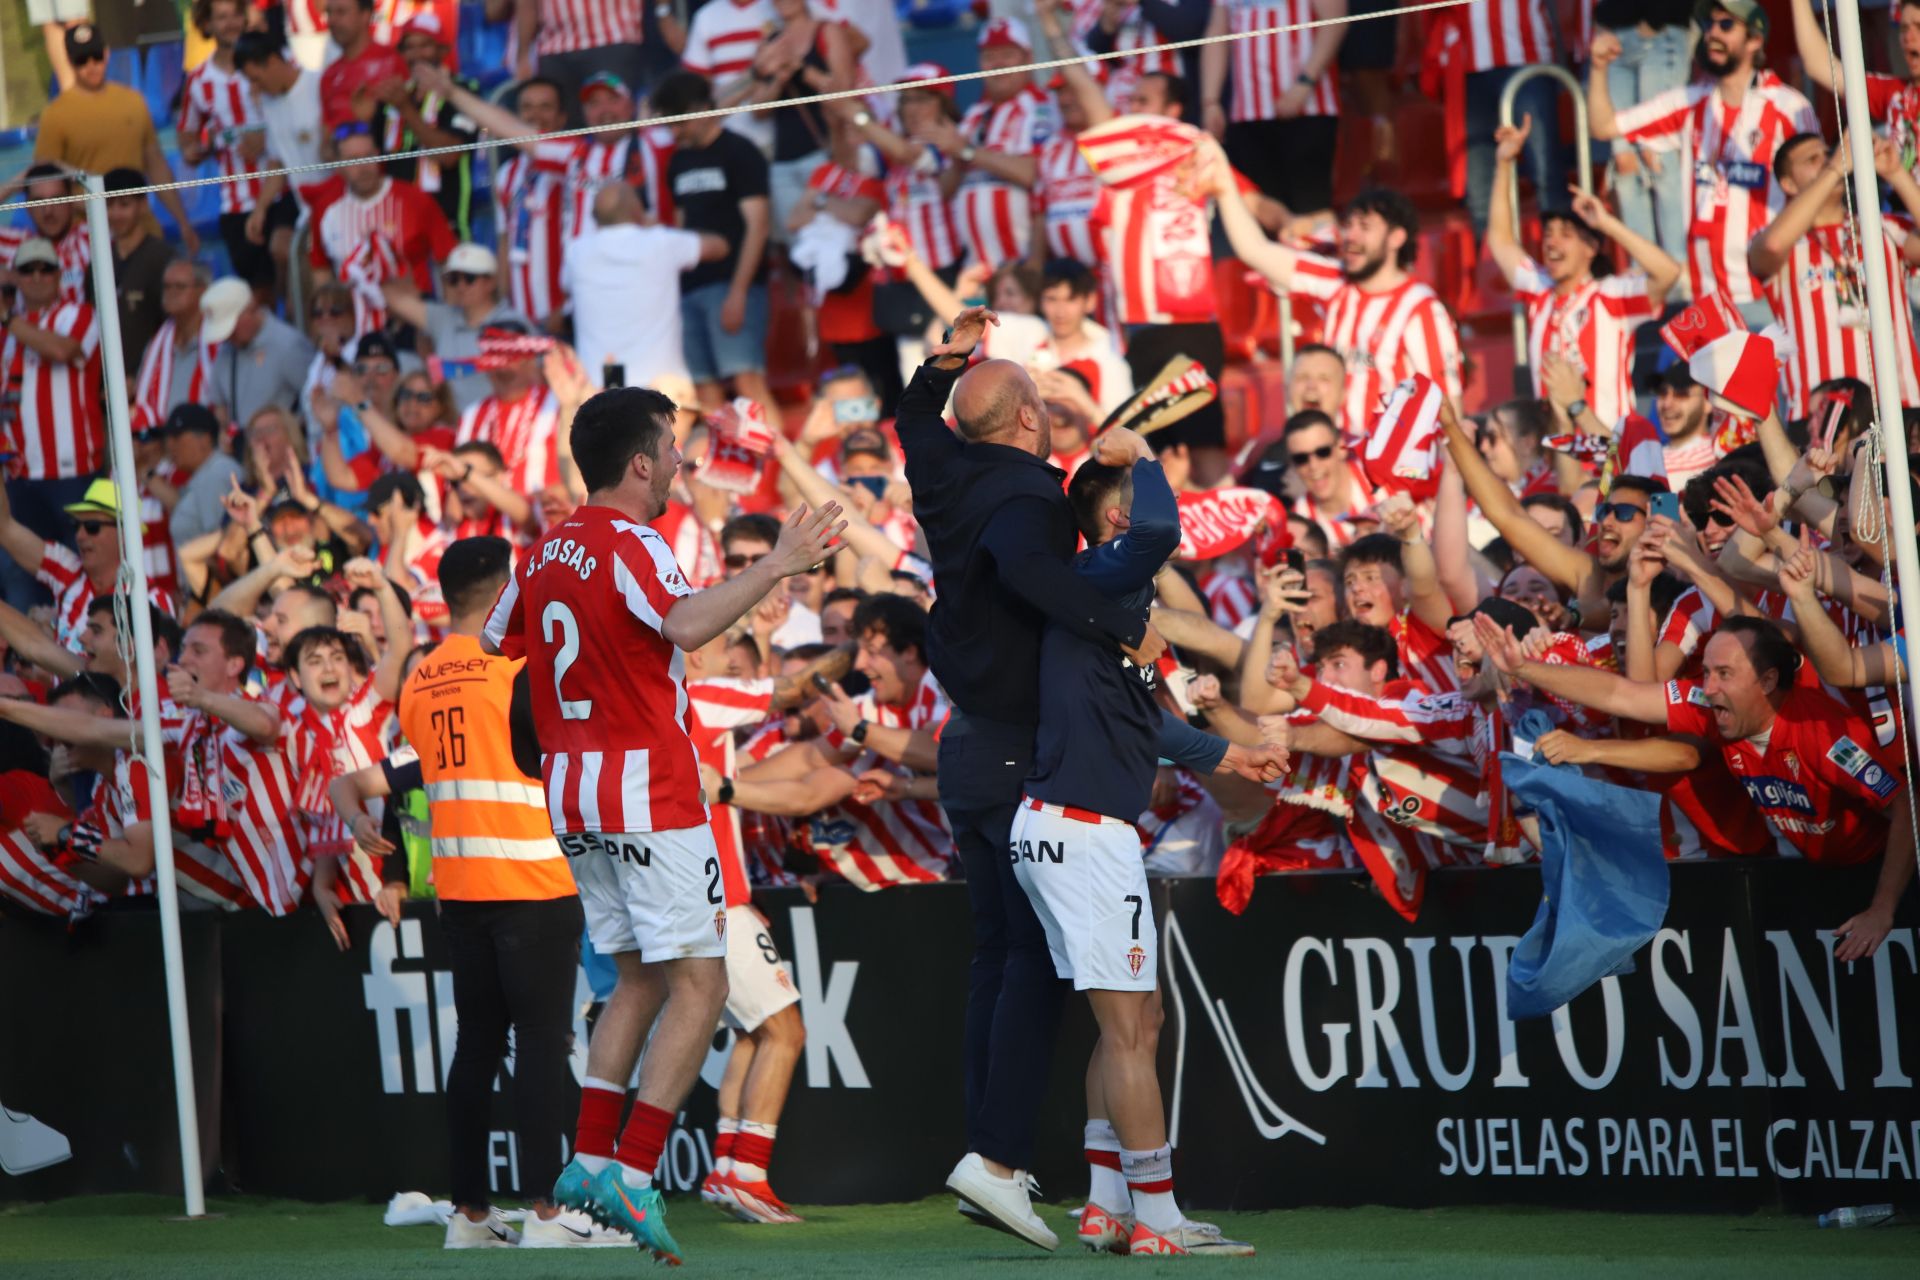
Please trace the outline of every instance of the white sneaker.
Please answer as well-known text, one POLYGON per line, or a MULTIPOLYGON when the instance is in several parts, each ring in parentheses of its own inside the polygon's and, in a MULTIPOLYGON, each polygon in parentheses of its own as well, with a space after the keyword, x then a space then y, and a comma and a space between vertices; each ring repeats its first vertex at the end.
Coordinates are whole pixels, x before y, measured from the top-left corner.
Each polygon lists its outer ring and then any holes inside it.
POLYGON ((563 1210, 552 1219, 544 1219, 529 1210, 521 1229, 520 1247, 532 1249, 565 1248, 594 1248, 635 1247, 632 1237, 624 1231, 600 1227, 580 1211, 563 1210))
POLYGON ((12 1176, 20 1176, 71 1159, 71 1143, 63 1134, 32 1116, 0 1107, 0 1169, 12 1176))
POLYGON ((383 1219, 384 1225, 391 1227, 434 1225, 444 1226, 452 1212, 450 1200, 434 1200, 424 1193, 416 1191, 395 1192, 385 1211, 383 1219))
POLYGON ((945 1186, 980 1212, 976 1221, 1014 1235, 1048 1251, 1057 1249, 1058 1237, 1033 1211, 1030 1201, 1031 1180, 1023 1171, 1010 1178, 1001 1178, 989 1173, 978 1153, 969 1153, 956 1165, 945 1186))
POLYGON ((475 1223, 468 1218, 465 1213, 456 1209, 448 1218, 444 1249, 464 1249, 510 1247, 518 1245, 521 1240, 520 1234, 508 1226, 498 1208, 493 1208, 484 1222, 475 1223))

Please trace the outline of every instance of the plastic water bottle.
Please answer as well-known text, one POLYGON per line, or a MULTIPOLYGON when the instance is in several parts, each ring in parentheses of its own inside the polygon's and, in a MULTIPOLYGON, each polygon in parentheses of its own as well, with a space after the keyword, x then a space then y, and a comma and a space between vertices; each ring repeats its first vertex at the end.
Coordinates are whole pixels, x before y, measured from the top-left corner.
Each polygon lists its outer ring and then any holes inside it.
POLYGON ((1878 1225, 1890 1219, 1894 1212, 1892 1204, 1875 1204, 1855 1207, 1843 1207, 1818 1216, 1818 1225, 1823 1228, 1833 1227, 1842 1228, 1867 1227, 1878 1225))

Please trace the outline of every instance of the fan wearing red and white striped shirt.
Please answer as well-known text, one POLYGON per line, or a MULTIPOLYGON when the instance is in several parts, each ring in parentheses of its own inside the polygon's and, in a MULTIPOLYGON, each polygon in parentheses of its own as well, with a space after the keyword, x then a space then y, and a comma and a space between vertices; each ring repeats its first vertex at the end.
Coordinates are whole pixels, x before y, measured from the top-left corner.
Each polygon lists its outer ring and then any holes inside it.
MULTIPOLYGON (((0 550, 11 556, 18 569, 39 579, 54 595, 54 631, 57 642, 74 653, 85 653, 83 641, 88 611, 97 595, 114 592, 121 564, 120 547, 114 522, 116 510, 100 500, 103 494, 112 492, 112 482, 104 479, 94 481, 85 499, 64 509, 76 522, 75 549, 43 539, 13 518, 4 496, 0 494, 0 550)), ((150 583, 149 602, 170 616, 176 610, 171 595, 150 583)))
POLYGON ((432 291, 432 265, 445 259, 455 246, 453 231, 438 203, 412 183, 387 177, 376 159, 376 142, 367 134, 354 134, 338 141, 338 159, 361 161, 343 168, 344 188, 340 196, 318 213, 310 258, 314 270, 341 279, 350 279, 354 265, 371 242, 384 241, 397 254, 401 272, 409 276, 423 295, 432 291))
MULTIPOLYGON (((1118 52, 1147 49, 1170 41, 1145 16, 1137 4, 1114 13, 1114 7, 1101 0, 1068 0, 1073 38, 1093 53, 1118 52)), ((1107 94, 1116 109, 1125 112, 1142 76, 1151 74, 1184 75, 1180 51, 1162 50, 1135 56, 1111 59, 1096 65, 1105 73, 1107 94)))
MULTIPOLYGON (((816 853, 851 883, 870 891, 902 884, 942 881, 955 854, 952 835, 943 810, 934 798, 864 799, 854 794, 812 819, 807 835, 816 853)), ((921 668, 918 681, 910 687, 904 683, 913 673, 911 661, 890 652, 883 656, 893 669, 876 680, 874 691, 855 700, 863 719, 875 726, 934 734, 950 714, 949 705, 930 672, 921 668), (882 701, 890 695, 902 701, 882 701)), ((880 771, 903 779, 899 786, 910 785, 916 772, 836 732, 827 741, 844 752, 848 768, 856 777, 880 771)), ((864 644, 855 666, 873 678, 875 646, 864 644)))
POLYGON ((1722 288, 1737 305, 1761 299, 1761 282, 1749 269, 1747 245, 1780 211, 1786 199, 1772 170, 1776 152, 1791 136, 1820 129, 1809 100, 1771 71, 1758 69, 1757 60, 1765 41, 1764 10, 1754 9, 1755 25, 1732 19, 1730 28, 1701 31, 1694 58, 1706 76, 1616 113, 1609 97, 1607 68, 1620 54, 1620 41, 1609 31, 1593 38, 1589 84, 1590 128, 1594 139, 1620 139, 1658 153, 1661 163, 1691 166, 1688 242, 1692 294, 1696 299, 1722 288))
MULTIPOLYGON (((911 140, 940 125, 950 126, 960 118, 950 84, 931 88, 903 90, 897 94, 899 119, 892 125, 861 109, 850 117, 857 136, 874 147, 882 156, 888 218, 905 232, 911 250, 936 271, 944 271, 958 263, 962 247, 955 225, 946 172, 952 166, 938 148, 911 140)), ((936 63, 918 63, 907 68, 897 84, 940 78, 949 73, 936 63)))
MULTIPOLYGON (((725 100, 746 81, 762 43, 781 25, 771 0, 714 0, 697 8, 688 24, 686 40, 680 55, 683 66, 710 79, 716 102, 725 100)), ((727 117, 727 127, 755 142, 764 151, 772 147, 773 127, 765 112, 743 112, 727 117)))
POLYGON ((250 625, 228 613, 209 609, 188 627, 168 678, 168 694, 186 715, 166 736, 182 761, 181 784, 174 798, 173 822, 192 838, 224 855, 252 899, 272 916, 292 913, 304 896, 311 875, 298 816, 294 771, 282 747, 282 718, 275 706, 245 693, 243 683, 254 658, 255 632, 250 625))
MULTIPOLYGON (((1755 278, 1762 281, 1768 303, 1791 339, 1792 356, 1785 366, 1789 417, 1805 417, 1811 388, 1836 377, 1871 379, 1872 369, 1863 254, 1849 217, 1847 185, 1852 166, 1846 153, 1831 149, 1824 139, 1810 135, 1790 138, 1777 151, 1775 169, 1789 201, 1749 248, 1748 263, 1755 278)), ((1895 306, 1891 319, 1902 405, 1920 405, 1920 375, 1910 308, 1895 306)), ((1891 139, 1875 141, 1876 168, 1911 216, 1920 216, 1920 188, 1891 139)), ((1881 250, 1889 280, 1903 280, 1907 271, 1920 265, 1920 238, 1889 221, 1884 223, 1881 250)))
MULTIPOLYGON (((638 46, 643 39, 640 5, 616 0, 539 0, 534 52, 539 56, 608 49, 609 53, 617 52, 618 45, 638 46)), ((546 70, 543 74, 558 74, 546 70)))
POLYGON ((1539 258, 1529 255, 1514 238, 1510 210, 1510 173, 1532 126, 1527 124, 1501 130, 1496 136, 1496 164, 1485 245, 1529 313, 1529 363, 1536 397, 1546 397, 1546 356, 1572 363, 1587 383, 1586 402, 1600 422, 1611 425, 1635 407, 1629 376, 1634 329, 1661 309, 1668 292, 1678 280, 1682 266, 1656 244, 1630 230, 1592 193, 1574 192, 1571 209, 1550 209, 1543 214, 1539 258), (1638 265, 1634 271, 1596 276, 1595 268, 1610 269, 1607 240, 1622 244, 1638 265))
POLYGON ((1038 150, 1059 131, 1058 113, 1051 96, 1033 84, 1029 73, 1007 71, 1031 61, 1030 40, 1018 19, 1000 18, 983 25, 979 39, 980 69, 996 73, 982 80, 982 98, 966 111, 958 126, 944 125, 928 137, 955 166, 949 178, 955 220, 971 261, 993 268, 1026 256, 1032 225, 1030 194, 1036 180, 1038 150))
MULTIPOLYGON (((0 265, 10 269, 21 246, 30 239, 44 238, 54 245, 60 272, 59 298, 63 301, 85 302, 90 300, 91 276, 90 236, 84 219, 67 211, 74 206, 50 206, 30 211, 37 217, 33 225, 0 228, 0 265), (69 220, 63 228, 59 223, 63 214, 69 220)), ((65 186, 35 183, 28 187, 27 194, 30 199, 72 194, 72 190, 65 186)))
POLYGON ((1305 294, 1326 305, 1321 341, 1340 355, 1346 365, 1346 429, 1364 438, 1378 417, 1388 391, 1413 372, 1434 380, 1456 405, 1462 393, 1459 334, 1451 314, 1431 288, 1407 274, 1415 259, 1418 215, 1411 202, 1397 192, 1375 188, 1358 194, 1340 214, 1338 260, 1305 253, 1269 240, 1254 217, 1224 159, 1215 148, 1208 176, 1235 254, 1264 277, 1277 292, 1305 294))
POLYGON ((1037 179, 1034 192, 1034 205, 1038 229, 1044 239, 1047 257, 1069 259, 1091 268, 1098 268, 1104 256, 1097 246, 1091 219, 1101 191, 1101 184, 1088 167, 1077 145, 1077 130, 1071 129, 1073 108, 1067 105, 1071 98, 1062 100, 1061 111, 1070 129, 1043 144, 1037 154, 1037 179))
POLYGON ((1297 216, 1315 214, 1330 208, 1339 104, 1334 64, 1345 32, 1340 24, 1308 28, 1302 24, 1346 16, 1342 0, 1222 0, 1213 7, 1205 34, 1221 40, 1199 50, 1202 125, 1222 140, 1236 167, 1250 176, 1259 189, 1282 203, 1297 216))
POLYGON ((473 404, 462 415, 456 431, 456 446, 478 441, 494 444, 508 465, 501 481, 514 492, 532 498, 543 489, 560 482, 558 446, 560 404, 539 373, 537 362, 528 359, 512 370, 494 370, 488 374, 497 392, 473 404))
POLYGON ((50 244, 35 240, 22 251, 34 259, 19 271, 20 308, 11 315, 0 351, 0 366, 5 372, 7 398, 15 403, 15 414, 5 427, 9 451, 15 455, 10 474, 24 480, 70 479, 94 474, 103 467, 105 450, 99 329, 92 306, 82 302, 59 302, 57 269, 50 244))
POLYGON ((240 0, 212 0, 207 7, 204 34, 215 41, 214 51, 188 74, 181 91, 176 128, 182 159, 191 166, 213 157, 225 182, 219 186, 223 238, 234 241, 228 230, 242 232, 238 238, 244 243, 244 222, 229 222, 251 212, 263 194, 264 180, 256 176, 265 167, 266 137, 264 119, 255 102, 250 82, 233 63, 234 43, 245 28, 245 9, 240 0))

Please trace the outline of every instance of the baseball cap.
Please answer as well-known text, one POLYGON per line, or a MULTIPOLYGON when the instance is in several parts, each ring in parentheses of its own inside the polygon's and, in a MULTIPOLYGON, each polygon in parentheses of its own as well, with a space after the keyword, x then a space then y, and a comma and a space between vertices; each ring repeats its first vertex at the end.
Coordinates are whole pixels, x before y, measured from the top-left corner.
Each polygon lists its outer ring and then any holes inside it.
POLYGON ((169 435, 195 431, 217 439, 220 433, 219 423, 212 411, 203 405, 186 401, 173 409, 166 418, 165 429, 169 435))
POLYGON ((94 516, 117 517, 119 511, 117 486, 113 480, 102 477, 90 482, 81 500, 67 505, 64 510, 68 515, 77 517, 94 516))
POLYGON ((496 255, 489 249, 477 243, 468 242, 457 245, 448 256, 443 265, 443 271, 488 276, 495 274, 498 266, 496 255))
POLYGON ((357 361, 369 358, 384 358, 398 368, 399 362, 397 349, 389 338, 383 333, 376 331, 362 335, 357 341, 352 358, 357 361))
POLYGON ((1694 23, 1704 29, 1714 9, 1723 10, 1733 17, 1747 25, 1754 34, 1764 36, 1770 31, 1770 17, 1758 0, 1698 0, 1694 10, 1694 23))
POLYGON ((22 242, 16 251, 12 264, 16 268, 38 263, 58 267, 60 264, 58 254, 52 242, 42 237, 32 237, 22 242))
MULTIPOLYGON (((894 82, 896 85, 909 84, 923 81, 943 79, 951 74, 947 68, 935 62, 918 62, 908 66, 894 82)), ((923 85, 919 91, 938 93, 949 98, 954 97, 955 87, 950 82, 936 85, 923 85)))
POLYGON ((626 81, 615 73, 603 70, 595 73, 587 78, 582 84, 578 96, 582 102, 596 89, 604 89, 630 100, 634 97, 626 81))
POLYGON ((65 33, 65 49, 70 62, 77 62, 90 57, 104 57, 106 53, 106 41, 95 24, 84 22, 68 28, 65 33))
POLYGON ((429 8, 418 13, 401 27, 395 38, 396 46, 409 35, 424 35, 443 45, 446 43, 445 31, 437 15, 429 8))
POLYGON ((999 17, 983 25, 978 38, 978 48, 1001 47, 1016 47, 1029 52, 1033 46, 1025 24, 1020 19, 1011 17, 999 17))
POLYGON ((237 277, 224 277, 213 282, 204 292, 201 299, 202 335, 204 341, 211 343, 224 342, 232 336, 240 316, 253 301, 252 288, 237 277))

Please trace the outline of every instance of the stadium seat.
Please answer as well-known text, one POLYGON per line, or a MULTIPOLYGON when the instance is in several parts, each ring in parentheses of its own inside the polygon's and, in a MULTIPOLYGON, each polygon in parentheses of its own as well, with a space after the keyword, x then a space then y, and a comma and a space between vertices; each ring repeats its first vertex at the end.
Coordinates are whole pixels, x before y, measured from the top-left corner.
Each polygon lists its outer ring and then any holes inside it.
POLYGON ((108 79, 135 88, 141 88, 141 62, 140 49, 134 46, 124 47, 115 46, 108 50, 108 79))
POLYGON ((1463 373, 1464 403, 1491 407, 1514 397, 1516 393, 1514 378, 1516 366, 1515 353, 1510 329, 1496 324, 1490 326, 1462 327, 1461 342, 1466 367, 1463 373))
POLYGON ((1276 360, 1257 358, 1250 360, 1230 362, 1219 381, 1219 397, 1226 423, 1226 443, 1230 452, 1238 449, 1244 441, 1283 424, 1286 416, 1285 371, 1276 360))
POLYGON ((1444 110, 1440 104, 1417 95, 1401 101, 1394 111, 1395 134, 1401 169, 1398 187, 1422 209, 1458 208, 1460 202, 1452 193, 1445 131, 1444 110))
POLYGON ((969 0, 899 0, 897 7, 898 16, 904 21, 916 27, 936 29, 954 27, 970 7, 969 0))

